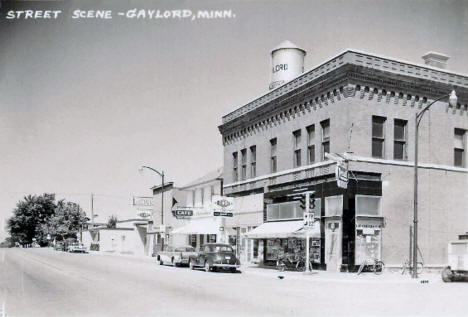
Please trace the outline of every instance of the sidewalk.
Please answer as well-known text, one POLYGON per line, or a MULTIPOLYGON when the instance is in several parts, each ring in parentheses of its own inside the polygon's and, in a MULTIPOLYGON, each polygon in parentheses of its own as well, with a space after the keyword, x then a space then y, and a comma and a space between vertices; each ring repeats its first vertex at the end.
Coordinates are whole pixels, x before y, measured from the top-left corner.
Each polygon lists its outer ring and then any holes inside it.
MULTIPOLYGON (((403 275, 399 272, 385 272, 379 275, 372 273, 363 273, 357 276, 357 273, 335 272, 313 270, 311 274, 305 274, 304 272, 288 271, 284 271, 284 279, 305 280, 310 281, 356 283, 380 283, 403 284, 401 283, 420 284, 422 280, 431 284, 436 283, 443 283, 443 282, 439 273, 429 272, 424 272, 416 279, 414 279, 408 274, 403 275)), ((279 272, 275 269, 265 268, 252 265, 241 266, 242 274, 253 275, 270 276, 277 279, 279 272)))

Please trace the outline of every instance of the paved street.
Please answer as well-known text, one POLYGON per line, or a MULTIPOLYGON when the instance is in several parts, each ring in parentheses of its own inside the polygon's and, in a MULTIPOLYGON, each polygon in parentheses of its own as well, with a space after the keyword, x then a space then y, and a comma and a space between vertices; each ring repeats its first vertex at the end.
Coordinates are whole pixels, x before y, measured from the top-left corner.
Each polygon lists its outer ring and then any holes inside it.
POLYGON ((275 270, 245 268, 241 274, 221 273, 209 273, 181 268, 159 266, 150 258, 93 254, 70 254, 49 249, 1 249, 0 297, 5 303, 7 316, 212 316, 426 316, 466 316, 468 312, 466 297, 468 293, 468 283, 443 284, 436 275, 427 276, 430 282, 423 284, 397 274, 355 276, 351 274, 321 272, 308 277, 300 273, 289 273, 284 280, 277 279, 275 270))

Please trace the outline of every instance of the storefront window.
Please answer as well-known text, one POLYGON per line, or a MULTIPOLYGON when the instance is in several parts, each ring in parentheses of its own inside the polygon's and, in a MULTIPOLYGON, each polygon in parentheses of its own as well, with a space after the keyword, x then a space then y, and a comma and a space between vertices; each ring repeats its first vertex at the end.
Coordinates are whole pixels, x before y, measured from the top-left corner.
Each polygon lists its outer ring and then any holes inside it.
POLYGON ((359 265, 370 259, 381 259, 380 250, 380 243, 381 239, 380 230, 371 229, 362 229, 356 229, 356 243, 355 264, 359 265))
MULTIPOLYGON (((268 239, 266 247, 266 261, 275 261, 279 258, 286 258, 293 263, 303 261, 306 255, 306 240, 298 238, 291 238, 287 239, 268 239)), ((310 258, 313 263, 320 263, 320 249, 321 243, 320 239, 314 239, 316 238, 310 240, 310 258)), ((256 253, 254 244, 254 257, 257 257, 256 253)))

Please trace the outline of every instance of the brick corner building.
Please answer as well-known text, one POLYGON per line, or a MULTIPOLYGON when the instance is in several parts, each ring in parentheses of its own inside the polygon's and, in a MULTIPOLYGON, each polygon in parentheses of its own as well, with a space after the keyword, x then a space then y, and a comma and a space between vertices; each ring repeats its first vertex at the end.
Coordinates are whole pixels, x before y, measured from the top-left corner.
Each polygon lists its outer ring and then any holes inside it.
POLYGON ((291 253, 303 251, 305 243, 294 234, 301 228, 303 210, 291 196, 295 189, 306 188, 314 190, 320 209, 311 244, 312 263, 315 267, 330 270, 352 271, 365 260, 371 258, 382 259, 388 267, 401 265, 409 256, 410 230, 413 220, 413 183, 415 115, 433 101, 455 89, 459 104, 452 108, 446 98, 435 103, 425 115, 419 127, 419 219, 418 240, 425 266, 439 267, 447 263, 447 243, 468 229, 468 174, 466 153, 468 124, 468 76, 445 70, 448 55, 431 52, 424 56, 425 65, 417 64, 349 49, 307 72, 301 72, 305 51, 288 42, 272 50, 272 77, 270 91, 224 116, 219 127, 224 145, 224 193, 231 196, 263 195, 264 209, 264 223, 245 236, 259 240, 265 264, 274 263, 278 249, 291 253), (324 153, 336 153, 346 158, 349 170, 349 182, 346 189, 337 186, 335 174, 336 162, 327 159, 324 153))

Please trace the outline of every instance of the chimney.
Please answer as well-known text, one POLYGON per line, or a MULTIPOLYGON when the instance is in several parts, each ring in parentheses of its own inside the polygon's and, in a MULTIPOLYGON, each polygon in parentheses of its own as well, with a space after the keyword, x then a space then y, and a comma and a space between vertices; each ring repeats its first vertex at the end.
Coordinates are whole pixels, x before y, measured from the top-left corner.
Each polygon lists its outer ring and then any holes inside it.
POLYGON ((425 64, 431 66, 440 68, 445 69, 447 61, 450 57, 447 55, 435 52, 429 52, 422 56, 422 57, 425 62, 425 64))

